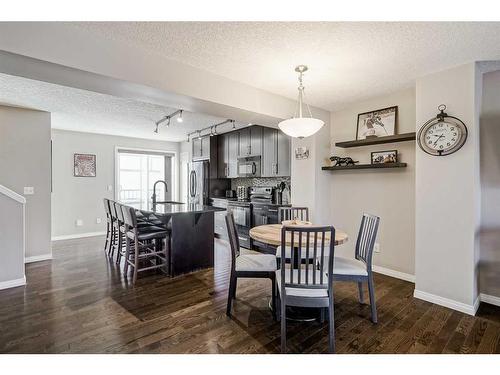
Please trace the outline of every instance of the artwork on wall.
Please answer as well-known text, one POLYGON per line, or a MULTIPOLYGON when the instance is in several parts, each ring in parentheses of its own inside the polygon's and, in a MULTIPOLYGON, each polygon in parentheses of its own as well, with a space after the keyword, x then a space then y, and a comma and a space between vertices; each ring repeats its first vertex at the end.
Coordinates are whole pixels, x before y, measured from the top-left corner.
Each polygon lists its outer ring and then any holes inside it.
POLYGON ((372 152, 371 155, 371 163, 374 164, 397 163, 397 150, 388 150, 386 151, 382 151, 372 152))
POLYGON ((295 150, 295 158, 299 160, 306 159, 310 158, 309 157, 309 151, 307 147, 303 146, 301 147, 297 147, 295 150))
POLYGON ((356 140, 394 135, 395 135, 397 112, 397 106, 394 106, 378 110, 358 114, 356 140))
POLYGON ((90 154, 74 154, 74 177, 96 177, 96 155, 90 154))

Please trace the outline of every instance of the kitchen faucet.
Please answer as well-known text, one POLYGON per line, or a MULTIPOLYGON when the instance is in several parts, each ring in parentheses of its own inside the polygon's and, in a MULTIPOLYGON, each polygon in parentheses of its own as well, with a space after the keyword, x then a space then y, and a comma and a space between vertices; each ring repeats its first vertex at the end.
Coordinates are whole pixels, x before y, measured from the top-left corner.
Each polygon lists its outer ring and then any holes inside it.
POLYGON ((167 183, 163 180, 159 180, 155 182, 153 186, 153 191, 152 200, 153 210, 155 210, 157 202, 156 197, 156 185, 159 183, 163 183, 165 186, 165 193, 169 191, 168 190, 167 183))

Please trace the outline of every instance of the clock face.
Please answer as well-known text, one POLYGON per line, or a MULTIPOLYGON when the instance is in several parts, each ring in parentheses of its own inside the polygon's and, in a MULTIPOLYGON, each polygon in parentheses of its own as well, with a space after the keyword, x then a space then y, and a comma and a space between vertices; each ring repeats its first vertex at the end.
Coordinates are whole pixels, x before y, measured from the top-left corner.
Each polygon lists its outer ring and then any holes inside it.
POLYGON ((465 126, 461 121, 457 121, 452 118, 446 118, 441 121, 437 120, 423 126, 420 130, 418 136, 418 142, 423 151, 431 155, 442 156, 455 152, 463 146, 467 137, 467 130, 465 126))

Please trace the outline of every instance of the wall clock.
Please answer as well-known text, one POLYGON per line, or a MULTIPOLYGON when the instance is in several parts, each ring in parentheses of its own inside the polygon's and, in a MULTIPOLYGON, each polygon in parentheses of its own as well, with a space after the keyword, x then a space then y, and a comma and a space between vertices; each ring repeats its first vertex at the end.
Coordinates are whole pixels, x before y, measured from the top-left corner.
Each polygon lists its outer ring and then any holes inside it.
POLYGON ((458 118, 451 116, 444 112, 447 107, 443 104, 438 107, 439 112, 436 117, 431 119, 424 124, 420 129, 417 136, 419 147, 428 154, 435 156, 443 156, 451 154, 457 151, 463 146, 466 141, 468 133, 466 125, 458 118))

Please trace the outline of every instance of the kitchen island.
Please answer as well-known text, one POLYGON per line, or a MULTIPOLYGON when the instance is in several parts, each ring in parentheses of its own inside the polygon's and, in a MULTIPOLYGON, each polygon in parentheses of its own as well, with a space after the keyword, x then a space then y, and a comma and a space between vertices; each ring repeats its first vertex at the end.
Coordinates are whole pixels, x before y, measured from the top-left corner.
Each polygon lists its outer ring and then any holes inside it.
POLYGON ((152 211, 140 210, 145 219, 150 221, 161 220, 164 224, 171 232, 171 236, 169 252, 169 275, 173 277, 205 268, 209 268, 214 266, 214 212, 223 210, 215 207, 196 204, 188 204, 165 202, 158 202, 152 211))

